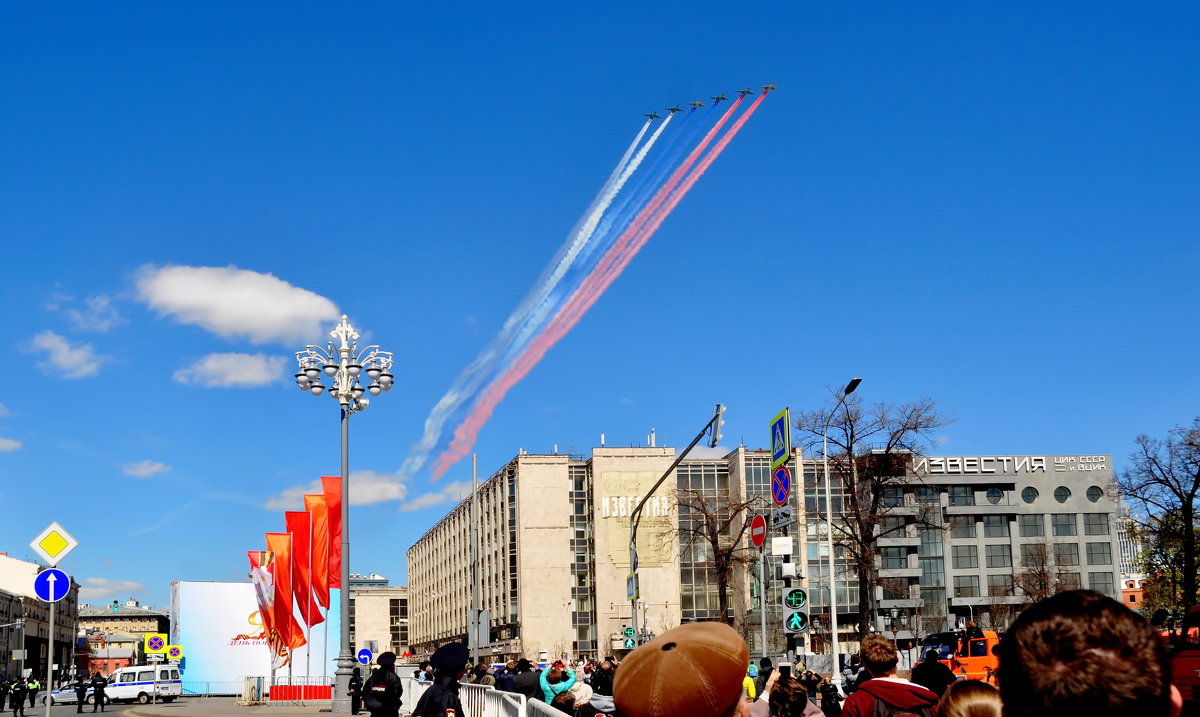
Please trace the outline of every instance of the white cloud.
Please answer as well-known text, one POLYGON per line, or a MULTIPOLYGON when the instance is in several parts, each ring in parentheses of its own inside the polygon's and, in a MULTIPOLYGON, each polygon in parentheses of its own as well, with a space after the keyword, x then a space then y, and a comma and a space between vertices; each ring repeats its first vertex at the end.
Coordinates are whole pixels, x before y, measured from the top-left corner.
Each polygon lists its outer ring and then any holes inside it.
POLYGON ((180 383, 197 385, 207 387, 254 387, 269 384, 281 378, 286 362, 285 357, 262 354, 224 353, 215 353, 206 356, 198 360, 190 366, 176 371, 173 375, 174 380, 180 383))
MULTIPOLYGON (((354 506, 404 500, 408 492, 407 478, 399 473, 380 473, 368 470, 350 472, 350 505, 354 506)), ((307 494, 322 494, 321 479, 316 479, 306 485, 291 487, 268 499, 262 507, 272 510, 303 510, 303 496, 307 494)))
POLYGON ((72 322, 77 329, 88 331, 105 332, 117 326, 127 323, 127 319, 121 315, 112 302, 111 298, 105 295, 97 295, 85 299, 83 308, 69 307, 63 309, 64 315, 72 322))
POLYGON ((128 595, 145 591, 145 586, 141 583, 132 581, 112 580, 105 578, 93 577, 91 578, 83 578, 79 594, 80 600, 95 600, 124 595, 128 595))
POLYGON ((407 512, 420 510, 445 503, 457 503, 470 495, 471 485, 469 481, 449 482, 439 491, 421 495, 402 505, 400 509, 407 512))
POLYGON ((160 473, 165 472, 170 470, 170 466, 163 463, 149 460, 144 460, 134 463, 127 463, 122 468, 123 473, 130 476, 141 478, 148 478, 160 473))
POLYGON ((0 453, 7 452, 12 452, 20 449, 24 446, 22 442, 14 439, 0 437, 0 453))
POLYGON ((84 343, 73 346, 63 337, 50 330, 46 330, 34 336, 31 345, 33 350, 47 352, 46 361, 50 367, 56 369, 63 378, 81 378, 96 374, 105 358, 96 354, 92 345, 84 343))
POLYGON ((338 309, 330 300, 315 293, 292 285, 272 275, 231 267, 148 266, 141 268, 137 281, 140 298, 161 315, 170 316, 180 323, 195 325, 228 339, 244 338, 253 343, 286 342, 317 339, 327 331, 326 323, 339 317, 338 309))
POLYGON ((7 408, 4 404, 0 403, 0 418, 12 416, 13 414, 11 410, 7 408))

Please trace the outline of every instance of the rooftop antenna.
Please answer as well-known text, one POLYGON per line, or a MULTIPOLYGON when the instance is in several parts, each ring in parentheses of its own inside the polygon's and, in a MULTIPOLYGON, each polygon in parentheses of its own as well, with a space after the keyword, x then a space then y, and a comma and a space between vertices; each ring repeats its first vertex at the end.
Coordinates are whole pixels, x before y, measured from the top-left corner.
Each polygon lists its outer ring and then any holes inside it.
POLYGON ((652 427, 650 432, 648 441, 649 443, 649 447, 653 448, 656 447, 656 433, 655 428, 652 427))
POLYGON ((605 434, 601 432, 600 437, 600 447, 604 447, 605 445, 605 434))

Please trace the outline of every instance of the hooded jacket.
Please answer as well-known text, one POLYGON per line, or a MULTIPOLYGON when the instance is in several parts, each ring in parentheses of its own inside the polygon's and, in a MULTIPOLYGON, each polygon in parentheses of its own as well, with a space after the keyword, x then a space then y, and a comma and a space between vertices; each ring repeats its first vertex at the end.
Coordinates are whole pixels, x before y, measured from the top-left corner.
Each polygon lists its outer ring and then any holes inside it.
POLYGON ((842 717, 871 717, 874 711, 876 701, 882 701, 895 708, 920 714, 924 709, 929 714, 935 713, 938 700, 937 695, 928 689, 905 680, 893 677, 872 678, 862 683, 854 693, 847 697, 842 710, 842 717))
POLYGON ((543 693, 542 698, 548 704, 552 702, 557 695, 572 688, 576 681, 576 676, 574 671, 569 668, 561 668, 564 675, 563 680, 555 684, 549 684, 547 677, 550 670, 544 670, 539 673, 539 682, 543 693))

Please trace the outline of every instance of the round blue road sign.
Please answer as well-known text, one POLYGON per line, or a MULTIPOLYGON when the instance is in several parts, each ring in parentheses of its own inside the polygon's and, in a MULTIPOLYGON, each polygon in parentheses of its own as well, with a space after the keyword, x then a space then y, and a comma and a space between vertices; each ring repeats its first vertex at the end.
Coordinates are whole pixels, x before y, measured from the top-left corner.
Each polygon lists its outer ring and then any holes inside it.
POLYGON ((358 662, 364 665, 369 665, 373 658, 373 653, 369 649, 363 648, 357 654, 358 662))
POLYGON ((63 571, 55 568, 49 568, 36 575, 34 582, 34 592, 39 599, 46 602, 56 602, 61 600, 69 594, 72 579, 63 571))
POLYGON ((777 505, 782 506, 786 504, 790 495, 792 478, 790 471, 786 466, 782 466, 774 471, 772 482, 772 496, 774 501, 777 505))

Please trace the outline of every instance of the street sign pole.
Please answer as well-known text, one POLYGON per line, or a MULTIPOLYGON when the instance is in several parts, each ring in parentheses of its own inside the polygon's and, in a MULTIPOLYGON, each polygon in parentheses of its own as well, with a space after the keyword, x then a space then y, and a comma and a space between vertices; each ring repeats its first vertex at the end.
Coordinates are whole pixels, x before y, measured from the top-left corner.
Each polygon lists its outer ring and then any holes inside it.
MULTIPOLYGON (((54 640, 55 622, 55 613, 56 601, 51 601, 49 608, 49 613, 48 660, 47 669, 46 692, 47 696, 45 708, 45 713, 46 717, 51 717, 53 704, 53 700, 50 696, 53 691, 54 640)), ((54 596, 54 575, 50 576, 52 597, 54 596)))
POLYGON ((760 618, 761 636, 762 640, 760 648, 760 657, 767 657, 768 648, 767 637, 767 623, 766 619, 767 603, 767 589, 768 583, 767 566, 764 546, 760 546, 760 618))

